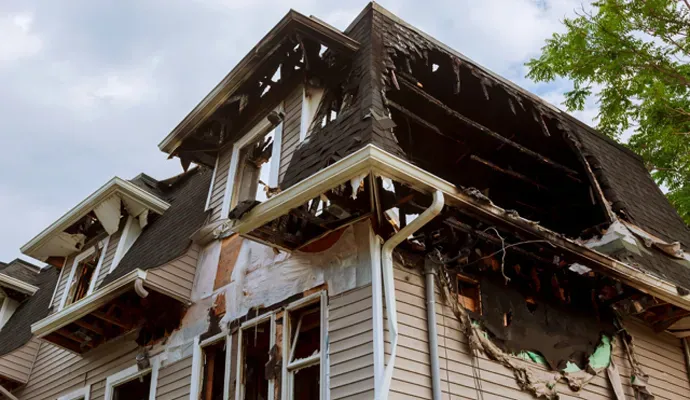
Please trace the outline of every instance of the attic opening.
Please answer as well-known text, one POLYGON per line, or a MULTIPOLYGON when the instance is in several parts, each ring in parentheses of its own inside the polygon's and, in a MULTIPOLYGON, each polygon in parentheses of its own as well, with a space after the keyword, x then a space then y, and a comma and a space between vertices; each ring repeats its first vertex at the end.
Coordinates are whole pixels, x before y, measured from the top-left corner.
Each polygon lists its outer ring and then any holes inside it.
POLYGON ((584 230, 609 222, 603 205, 596 196, 583 160, 564 124, 552 117, 552 113, 529 99, 519 97, 502 86, 482 75, 469 65, 439 51, 429 51, 425 60, 397 52, 392 58, 395 68, 389 71, 389 88, 386 95, 392 118, 395 123, 394 133, 403 151, 411 162, 455 184, 475 188, 501 208, 517 211, 520 216, 535 221, 552 230, 577 238, 584 230))

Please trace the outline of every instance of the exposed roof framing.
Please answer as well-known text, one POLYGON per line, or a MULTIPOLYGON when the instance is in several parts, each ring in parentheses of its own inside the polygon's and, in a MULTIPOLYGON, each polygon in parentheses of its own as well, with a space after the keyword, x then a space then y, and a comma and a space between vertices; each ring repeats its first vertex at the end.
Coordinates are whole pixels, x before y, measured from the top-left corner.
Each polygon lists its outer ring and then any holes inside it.
MULTIPOLYGON (((124 207, 135 217, 139 215, 146 209, 157 214, 163 214, 170 205, 166 201, 130 182, 117 177, 114 177, 104 185, 89 196, 32 239, 21 248, 22 253, 37 259, 43 260, 51 256, 66 256, 78 250, 81 244, 78 238, 65 232, 70 227, 91 212, 106 216, 109 221, 112 213, 113 203, 117 203, 114 211, 117 215, 118 220, 115 224, 115 229, 119 223, 120 202, 124 203, 124 207)), ((104 224, 109 224, 105 221, 100 222, 104 224)))
POLYGON ((160 149, 169 154, 174 154, 176 150, 201 124, 230 99, 242 85, 255 75, 256 70, 268 59, 281 48, 286 39, 296 36, 308 38, 325 45, 331 50, 344 54, 351 54, 358 50, 359 46, 357 42, 335 29, 314 18, 307 17, 295 11, 291 10, 230 72, 171 132, 159 145, 160 149))

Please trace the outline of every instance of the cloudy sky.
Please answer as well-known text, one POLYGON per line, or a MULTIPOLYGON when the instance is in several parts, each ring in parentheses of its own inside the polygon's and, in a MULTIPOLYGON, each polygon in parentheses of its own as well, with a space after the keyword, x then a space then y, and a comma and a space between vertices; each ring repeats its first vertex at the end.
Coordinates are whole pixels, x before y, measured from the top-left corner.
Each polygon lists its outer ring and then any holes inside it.
MULTIPOLYGON (((157 144, 290 8, 320 18, 343 30, 367 3, 363 0, 181 0, 61 1, 3 0, 0 4, 0 166, 0 260, 7 261, 19 256, 19 247, 112 177, 130 178, 142 171, 161 179, 181 172, 180 164, 158 150, 157 144)), ((380 0, 383 6, 483 65, 558 105, 562 99, 561 93, 570 86, 565 82, 539 86, 526 80, 524 62, 538 54, 545 38, 562 29, 560 21, 580 5, 582 0, 380 0)), ((577 116, 589 124, 597 112, 592 105, 577 116)))

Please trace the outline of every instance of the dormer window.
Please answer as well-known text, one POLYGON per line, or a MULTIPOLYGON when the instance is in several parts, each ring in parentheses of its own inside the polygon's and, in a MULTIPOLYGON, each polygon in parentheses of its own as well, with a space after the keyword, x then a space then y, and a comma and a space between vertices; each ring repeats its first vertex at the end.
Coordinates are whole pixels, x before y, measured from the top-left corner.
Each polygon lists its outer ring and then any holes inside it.
POLYGON ((99 263, 101 250, 93 247, 92 248, 79 257, 80 261, 76 262, 72 272, 72 276, 69 283, 69 289, 64 306, 71 304, 80 300, 86 296, 89 292, 90 288, 95 276, 95 272, 99 263))
POLYGON ((273 195, 278 185, 278 181, 280 162, 283 114, 281 105, 272 112, 243 137, 233 145, 229 176, 234 177, 232 185, 228 185, 223 208, 223 215, 227 215, 231 209, 241 202, 254 200, 259 201, 264 201, 273 195))

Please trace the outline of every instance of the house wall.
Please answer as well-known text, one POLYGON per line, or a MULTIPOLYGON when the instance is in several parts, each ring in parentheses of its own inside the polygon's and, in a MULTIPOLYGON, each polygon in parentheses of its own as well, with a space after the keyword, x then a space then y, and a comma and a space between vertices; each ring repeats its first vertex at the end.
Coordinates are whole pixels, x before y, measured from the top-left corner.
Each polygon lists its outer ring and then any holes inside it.
POLYGON ((162 266, 153 269, 147 270, 147 281, 165 288, 181 298, 190 299, 194 283, 195 273, 200 251, 200 247, 193 243, 184 255, 162 266))
POLYGON ((97 277, 95 289, 99 288, 103 280, 110 271, 115 255, 118 244, 122 235, 122 228, 110 236, 106 250, 105 248, 105 253, 99 274, 100 275, 97 277))
POLYGON ((169 400, 188 399, 191 385, 192 363, 192 357, 186 357, 184 359, 163 367, 159 370, 158 385, 156 395, 156 400, 169 400))
MULTIPOLYGON (((437 322, 442 391, 446 396, 479 399, 478 390, 483 393, 483 398, 533 400, 533 395, 519 389, 511 370, 491 360, 481 354, 473 361, 466 338, 450 308, 437 303, 437 322)), ((396 266, 395 273, 396 299, 399 329, 399 339, 390 399, 431 399, 431 388, 425 298, 424 278, 418 271, 396 266)), ((628 322, 627 326, 634 339, 635 351, 644 371, 650 375, 651 390, 657 399, 679 400, 690 398, 690 385, 683 357, 682 345, 679 339, 667 334, 656 334, 646 327, 628 322)), ((564 384, 559 384, 558 388, 562 399, 582 398, 595 400, 616 399, 606 374, 601 374, 579 392, 573 392, 564 384)), ((630 383, 630 366, 620 346, 614 346, 614 360, 620 373, 626 396, 632 400, 633 392, 630 383)))
POLYGON ((23 346, 11 352, 0 357, 0 376, 4 376, 23 383, 28 381, 33 365, 35 359, 39 349, 40 342, 36 339, 32 339, 23 346))
POLYGON ((61 270, 56 286, 55 293, 52 303, 52 309, 51 313, 57 312, 68 280, 70 271, 72 267, 73 262, 76 255, 70 255, 65 261, 64 265, 61 270))

